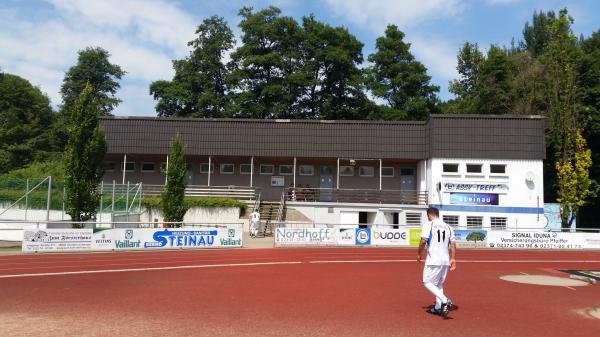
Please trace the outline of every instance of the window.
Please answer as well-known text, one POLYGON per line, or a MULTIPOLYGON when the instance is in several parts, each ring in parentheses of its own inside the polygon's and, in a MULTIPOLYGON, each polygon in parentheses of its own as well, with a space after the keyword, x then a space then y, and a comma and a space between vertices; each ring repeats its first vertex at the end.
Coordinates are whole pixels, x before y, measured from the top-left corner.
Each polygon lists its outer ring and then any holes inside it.
POLYGON ((490 219, 491 225, 491 229, 494 230, 502 230, 506 229, 507 218, 503 217, 491 217, 490 219))
POLYGON ((405 216, 406 216, 406 225, 411 226, 420 226, 421 224, 421 213, 415 213, 407 212, 405 216))
MULTIPOLYGON (((209 169, 209 164, 207 163, 202 163, 200 167, 200 172, 203 173, 208 173, 209 169)), ((214 173, 214 165, 212 162, 210 165, 210 172, 211 174, 214 173)))
POLYGON ((304 176, 310 176, 314 175, 314 166, 310 165, 300 165, 299 168, 299 175, 304 176))
POLYGON ((114 172, 116 168, 116 163, 114 162, 106 162, 105 164, 105 168, 106 172, 114 172))
POLYGON ((252 172, 252 165, 250 164, 240 164, 240 174, 245 175, 250 175, 252 172))
POLYGON ((394 167, 382 167, 381 170, 381 176, 384 177, 394 177, 394 167))
POLYGON ((490 173, 493 174, 505 174, 506 172, 506 165, 500 164, 491 164, 490 167, 490 173))
MULTIPOLYGON (((135 172, 136 168, 135 162, 126 162, 125 167, 125 172, 135 172)), ((122 168, 122 162, 121 164, 121 170, 122 168)))
POLYGON ((359 169, 359 176, 362 177, 373 177, 374 175, 374 167, 370 166, 360 166, 359 169))
POLYGON ((221 164, 220 167, 220 173, 223 174, 234 174, 234 164, 221 164))
POLYGON ((282 175, 292 175, 294 174, 293 165, 280 165, 279 168, 279 174, 282 175))
POLYGON ((482 165, 480 164, 467 164, 466 167, 467 173, 476 173, 481 174, 482 172, 482 165))
POLYGON ((263 175, 272 175, 274 172, 274 165, 261 164, 260 167, 260 174, 263 175))
POLYGON ((482 228, 483 222, 483 217, 479 216, 467 216, 467 228, 472 229, 478 229, 482 228))
POLYGON ((142 169, 141 167, 142 172, 154 172, 155 170, 155 163, 152 163, 146 162, 142 164, 142 169))
POLYGON ((443 217, 443 221, 447 224, 453 226, 457 226, 459 223, 459 216, 457 215, 444 215, 443 217))
POLYGON ((402 168, 400 171, 401 176, 414 176, 414 169, 410 168, 402 168))
POLYGON ((458 173, 459 164, 449 164, 445 163, 444 165, 443 163, 443 173, 458 173))
POLYGON ((352 166, 340 166, 340 176, 354 176, 354 167, 352 166))

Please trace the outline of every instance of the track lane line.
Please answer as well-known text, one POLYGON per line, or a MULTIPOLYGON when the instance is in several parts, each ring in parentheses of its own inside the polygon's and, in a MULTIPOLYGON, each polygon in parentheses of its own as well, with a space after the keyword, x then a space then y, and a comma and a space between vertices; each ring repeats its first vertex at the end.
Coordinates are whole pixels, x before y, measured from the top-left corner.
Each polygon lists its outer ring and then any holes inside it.
POLYGON ((301 264, 304 262, 298 261, 288 261, 284 262, 275 262, 253 263, 224 264, 195 265, 162 267, 150 268, 140 268, 118 269, 92 270, 79 271, 61 272, 42 273, 22 274, 0 275, 0 279, 17 278, 31 277, 50 276, 75 275, 88 274, 110 273, 129 272, 154 271, 167 270, 192 269, 207 268, 230 267, 255 266, 278 265, 286 265, 301 264))

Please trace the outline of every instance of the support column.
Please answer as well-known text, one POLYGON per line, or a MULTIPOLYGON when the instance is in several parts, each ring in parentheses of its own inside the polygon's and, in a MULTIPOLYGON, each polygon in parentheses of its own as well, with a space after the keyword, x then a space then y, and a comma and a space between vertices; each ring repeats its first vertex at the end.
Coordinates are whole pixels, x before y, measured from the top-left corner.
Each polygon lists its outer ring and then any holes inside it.
POLYGON ((127 155, 125 153, 124 156, 123 165, 122 180, 122 184, 125 184, 126 168, 127 159, 127 155))
POLYGON ((250 187, 253 187, 253 182, 254 166, 254 156, 252 156, 251 159, 251 164, 250 181, 250 187))
POLYGON ((211 156, 209 156, 208 169, 208 185, 206 185, 210 187, 210 185, 212 166, 211 156))
POLYGON ((379 190, 382 190, 382 159, 379 159, 379 190))
POLYGON ((336 177, 336 189, 339 189, 340 170, 340 159, 338 156, 337 160, 337 164, 336 177))
POLYGON ((167 184, 168 180, 168 174, 169 160, 169 156, 167 155, 166 159, 165 176, 165 185, 167 184))
POLYGON ((297 159, 298 158, 294 157, 293 175, 293 186, 295 189, 296 185, 296 173, 297 159))

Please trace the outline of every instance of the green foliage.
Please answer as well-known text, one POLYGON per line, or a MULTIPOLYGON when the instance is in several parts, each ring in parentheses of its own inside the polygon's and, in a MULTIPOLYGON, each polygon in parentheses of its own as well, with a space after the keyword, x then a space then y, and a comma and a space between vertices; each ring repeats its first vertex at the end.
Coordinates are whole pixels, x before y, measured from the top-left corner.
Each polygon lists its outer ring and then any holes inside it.
POLYGON ((475 241, 473 242, 481 241, 485 240, 486 237, 485 233, 481 232, 472 232, 468 234, 466 238, 467 241, 475 241))
POLYGON ((587 143, 579 131, 576 131, 575 135, 573 152, 569 153, 568 157, 562 160, 558 160, 555 165, 556 166, 558 181, 558 200, 561 205, 561 215, 563 228, 568 228, 571 224, 581 207, 585 204, 591 183, 589 176, 589 168, 591 165, 591 152, 587 147, 587 143))
POLYGON ((485 61, 481 66, 478 72, 476 84, 475 83, 478 98, 474 107, 476 112, 482 114, 507 114, 511 112, 511 105, 513 101, 511 95, 511 82, 513 78, 512 64, 509 58, 507 51, 496 46, 492 45, 489 50, 485 61))
POLYGON ((369 56, 368 60, 374 64, 366 70, 367 76, 367 87, 372 91, 373 95, 386 101, 387 106, 377 114, 369 116, 373 119, 400 120, 406 119, 411 120, 425 120, 431 112, 435 112, 437 99, 436 94, 440 88, 430 84, 431 77, 427 75, 427 71, 424 65, 416 60, 409 50, 410 44, 403 41, 405 35, 394 25, 388 25, 384 36, 377 39, 376 44, 377 51, 369 56))
POLYGON ((57 155, 45 161, 34 162, 28 166, 20 169, 13 170, 0 177, 0 187, 5 179, 16 178, 20 180, 27 179, 43 179, 48 176, 52 176, 53 182, 61 183, 65 181, 65 170, 64 163, 57 155))
POLYGON ((196 38, 187 44, 193 48, 189 56, 184 59, 172 61, 175 74, 171 81, 154 81, 150 87, 150 92, 158 102, 156 108, 159 116, 202 117, 222 117, 227 99, 227 90, 225 82, 229 72, 223 62, 224 54, 234 46, 235 41, 233 33, 223 18, 213 16, 203 21, 196 30, 196 38))
POLYGON ((362 50, 363 44, 344 27, 334 27, 318 21, 311 15, 302 19, 303 39, 301 46, 302 55, 300 71, 296 77, 304 82, 302 95, 299 102, 302 113, 300 117, 319 119, 365 119, 373 106, 369 101, 363 91, 364 83, 364 74, 358 67, 363 61, 362 50))
POLYGON ((229 66, 232 70, 228 80, 233 90, 238 94, 233 94, 233 104, 230 108, 229 115, 236 117, 267 118, 293 118, 296 114, 294 104, 297 100, 301 91, 293 76, 298 69, 301 53, 302 31, 298 24, 293 18, 282 16, 279 8, 271 7, 255 12, 249 7, 243 7, 238 14, 243 18, 239 25, 243 33, 242 38, 242 44, 231 56, 232 60, 229 66))
POLYGON ((73 107, 68 110, 71 111, 68 132, 69 137, 65 154, 66 192, 66 211, 75 222, 86 221, 93 218, 96 213, 96 208, 100 200, 100 196, 98 188, 104 173, 104 166, 103 162, 106 151, 106 147, 104 135, 98 124, 98 116, 100 112, 100 106, 95 97, 92 87, 88 83, 73 107))
MULTIPOLYGON (((232 207, 239 208, 245 211, 247 207, 247 204, 236 199, 229 198, 207 197, 185 197, 183 203, 186 211, 193 207, 232 207)), ((144 197, 142 200, 142 205, 147 208, 152 209, 162 209, 162 199, 158 197, 144 197)))
POLYGON ((523 36, 524 40, 521 44, 521 48, 528 51, 532 55, 536 57, 545 52, 551 38, 550 33, 548 28, 552 21, 556 20, 556 14, 552 11, 545 12, 541 11, 540 12, 534 11, 532 19, 532 23, 526 22, 523 32, 523 36))
POLYGON ((441 110, 452 113, 474 113, 477 104, 476 95, 476 86, 481 66, 486 59, 480 50, 477 43, 465 42, 458 52, 457 57, 457 70, 460 77, 450 82, 449 91, 458 98, 453 102, 447 107, 441 110))
POLYGON ((24 167, 37 160, 41 160, 48 156, 55 150, 50 130, 54 117, 48 97, 26 80, 18 76, 0 72, 0 173, 5 173, 11 170, 24 167))
POLYGON ((65 75, 61 88, 61 92, 63 100, 63 107, 69 108, 74 107, 81 94, 84 89, 89 84, 92 90, 91 95, 96 101, 98 105, 98 110, 100 115, 110 115, 112 110, 122 101, 114 96, 121 85, 118 82, 125 73, 118 65, 113 64, 109 62, 110 53, 104 49, 99 47, 89 47, 79 51, 77 64, 69 69, 65 75))
POLYGON ((167 182, 161 195, 161 203, 165 221, 170 222, 182 222, 185 214, 187 210, 184 204, 184 198, 186 182, 187 167, 184 156, 184 146, 178 133, 171 143, 171 148, 166 175, 167 175, 167 182))

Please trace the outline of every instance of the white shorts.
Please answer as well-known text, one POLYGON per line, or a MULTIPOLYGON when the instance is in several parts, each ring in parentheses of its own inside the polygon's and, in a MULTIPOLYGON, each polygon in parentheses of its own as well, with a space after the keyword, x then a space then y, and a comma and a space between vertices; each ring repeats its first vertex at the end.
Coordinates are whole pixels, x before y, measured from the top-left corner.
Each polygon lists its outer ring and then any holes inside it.
POLYGON ((443 265, 425 265, 423 272, 423 283, 431 283, 438 286, 442 285, 446 278, 449 266, 443 265))

